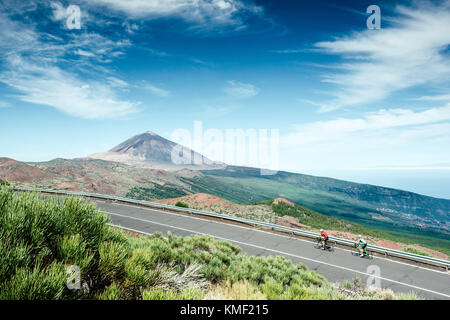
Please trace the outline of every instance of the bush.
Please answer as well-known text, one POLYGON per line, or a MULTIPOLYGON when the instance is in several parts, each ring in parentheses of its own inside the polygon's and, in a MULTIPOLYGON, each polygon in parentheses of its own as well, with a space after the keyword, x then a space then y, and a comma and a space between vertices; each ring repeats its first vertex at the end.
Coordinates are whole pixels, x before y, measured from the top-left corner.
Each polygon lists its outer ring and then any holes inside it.
POLYGON ((66 282, 68 277, 65 271, 63 264, 59 263, 54 263, 43 270, 39 264, 34 269, 22 268, 18 268, 8 282, 2 283, 2 287, 0 291, 0 300, 30 300, 57 299, 62 298, 66 282))
POLYGON ((121 292, 119 287, 116 283, 112 283, 112 284, 105 288, 103 292, 97 297, 100 300, 120 300, 121 298, 121 292))
POLYGON ((100 244, 99 251, 99 255, 98 270, 104 280, 111 282, 121 277, 124 271, 124 268, 127 256, 127 250, 122 244, 114 242, 105 242, 100 244))
POLYGON ((177 202, 176 202, 175 206, 179 207, 188 208, 189 208, 189 205, 186 203, 179 201, 177 202))
POLYGON ((402 251, 403 251, 414 254, 430 257, 432 257, 432 255, 425 251, 410 247, 402 249, 402 251))
POLYGON ((0 187, 3 186, 9 186, 10 185, 8 181, 0 179, 0 187))
POLYGON ((57 253, 58 259, 65 263, 67 265, 77 265, 83 272, 86 271, 86 273, 89 269, 90 264, 93 259, 93 254, 89 253, 86 249, 86 243, 79 234, 74 234, 76 235, 64 236, 57 248, 57 253))

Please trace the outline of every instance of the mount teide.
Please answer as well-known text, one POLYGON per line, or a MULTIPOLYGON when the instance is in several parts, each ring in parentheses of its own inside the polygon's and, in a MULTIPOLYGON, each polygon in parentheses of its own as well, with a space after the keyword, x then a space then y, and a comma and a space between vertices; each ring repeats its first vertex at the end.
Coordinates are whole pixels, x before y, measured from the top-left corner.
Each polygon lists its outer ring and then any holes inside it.
POLYGON ((226 167, 226 163, 216 162, 209 159, 195 151, 164 138, 148 130, 147 132, 137 135, 123 142, 107 152, 93 154, 88 157, 90 158, 123 163, 128 165, 167 170, 179 170, 183 168, 194 169, 194 170, 217 169, 226 167))
MULTIPOLYGON (((92 155, 91 158, 71 159, 55 159, 47 162, 31 163, 24 163, 8 159, 0 159, 0 178, 29 187, 51 188, 109 194, 151 200, 200 193, 212 194, 239 203, 252 203, 282 197, 313 210, 327 215, 362 224, 380 230, 386 230, 408 236, 413 241, 416 236, 433 246, 450 237, 450 200, 433 198, 405 191, 358 183, 281 171, 272 175, 261 175, 261 169, 248 167, 228 166, 222 163, 214 162, 187 148, 183 152, 202 159, 202 165, 177 165, 172 162, 172 152, 174 148, 183 149, 179 145, 151 132, 147 132, 131 138, 105 153, 92 155)), ((449 245, 441 245, 447 249, 449 245)))

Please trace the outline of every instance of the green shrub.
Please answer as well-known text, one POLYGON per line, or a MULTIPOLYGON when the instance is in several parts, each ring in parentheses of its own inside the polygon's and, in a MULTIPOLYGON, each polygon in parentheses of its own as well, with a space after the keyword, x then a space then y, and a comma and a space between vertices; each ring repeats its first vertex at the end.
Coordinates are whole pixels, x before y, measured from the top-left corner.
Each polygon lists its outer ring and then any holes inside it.
POLYGON ((108 217, 99 213, 94 205, 75 198, 41 198, 35 193, 28 193, 14 194, 9 188, 4 187, 0 189, 0 285, 2 298, 17 296, 18 299, 46 299, 79 297, 80 292, 73 292, 66 289, 65 278, 67 278, 66 266, 77 265, 81 270, 83 280, 94 281, 91 288, 94 293, 100 283, 95 281, 100 271, 98 269, 100 257, 99 248, 106 239, 113 239, 120 244, 119 239, 124 239, 121 233, 114 231, 106 223, 108 217))
POLYGON ((100 257, 98 265, 98 270, 104 279, 110 281, 114 281, 115 279, 119 279, 124 271, 124 268, 127 256, 127 250, 122 244, 113 242, 105 242, 100 244, 99 251, 99 255, 100 257))
POLYGON ((0 279, 9 279, 14 273, 16 269, 21 268, 25 268, 29 266, 31 261, 30 255, 31 251, 31 248, 25 244, 19 244, 14 246, 2 241, 0 243, 0 279))
POLYGON ((0 187, 3 186, 9 186, 10 185, 8 181, 0 179, 0 187))
POLYGON ((130 189, 126 195, 127 198, 131 198, 139 200, 152 200, 157 199, 174 198, 184 196, 188 194, 183 191, 166 185, 162 186, 158 184, 154 184, 152 188, 134 187, 130 189))
POLYGON ((262 285, 262 290, 263 292, 266 296, 268 300, 277 300, 282 298, 283 287, 282 283, 278 282, 273 279, 271 279, 267 281, 262 285))
POLYGON ((189 205, 186 203, 179 201, 177 202, 176 202, 175 206, 179 207, 188 208, 189 208, 189 205))
POLYGON ((86 249, 86 244, 83 240, 80 234, 73 234, 75 235, 66 236, 62 238, 58 247, 58 259, 59 259, 68 265, 77 265, 83 271, 87 271, 90 264, 93 259, 93 254, 90 254, 86 249))
POLYGON ((100 300, 120 300, 121 298, 121 292, 119 287, 116 283, 112 283, 112 284, 106 287, 97 298, 100 300))
POLYGON ((403 251, 414 254, 425 256, 432 257, 432 255, 425 251, 410 247, 402 249, 402 251, 403 251))
POLYGON ((8 282, 2 284, 0 291, 0 300, 32 300, 36 299, 43 300, 58 299, 62 297, 67 279, 67 275, 64 266, 60 263, 54 263, 43 270, 39 264, 34 269, 22 268, 17 269, 15 273, 8 282))

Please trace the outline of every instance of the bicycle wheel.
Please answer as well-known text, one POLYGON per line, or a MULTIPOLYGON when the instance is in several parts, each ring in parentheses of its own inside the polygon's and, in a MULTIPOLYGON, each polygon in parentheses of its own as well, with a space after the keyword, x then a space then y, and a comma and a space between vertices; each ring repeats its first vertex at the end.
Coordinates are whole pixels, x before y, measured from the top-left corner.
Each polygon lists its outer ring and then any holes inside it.
POLYGON ((320 240, 319 240, 314 244, 314 248, 319 249, 323 248, 322 247, 322 244, 320 240))

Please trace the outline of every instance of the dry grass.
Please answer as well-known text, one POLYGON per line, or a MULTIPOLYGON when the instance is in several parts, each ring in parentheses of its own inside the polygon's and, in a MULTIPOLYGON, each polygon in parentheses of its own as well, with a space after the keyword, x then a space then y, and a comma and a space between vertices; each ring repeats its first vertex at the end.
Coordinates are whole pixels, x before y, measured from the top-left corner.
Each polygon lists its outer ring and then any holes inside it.
POLYGON ((246 279, 232 284, 228 281, 212 286, 207 292, 204 299, 209 300, 267 300, 266 296, 262 293, 258 287, 250 283, 246 279))
POLYGON ((420 300, 423 299, 414 292, 404 293, 395 293, 390 289, 381 289, 372 287, 368 287, 364 286, 359 278, 354 278, 352 282, 348 281, 341 283, 335 284, 333 287, 346 296, 346 299, 357 300, 420 300))

